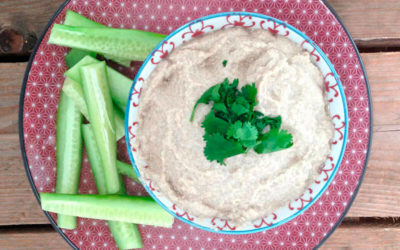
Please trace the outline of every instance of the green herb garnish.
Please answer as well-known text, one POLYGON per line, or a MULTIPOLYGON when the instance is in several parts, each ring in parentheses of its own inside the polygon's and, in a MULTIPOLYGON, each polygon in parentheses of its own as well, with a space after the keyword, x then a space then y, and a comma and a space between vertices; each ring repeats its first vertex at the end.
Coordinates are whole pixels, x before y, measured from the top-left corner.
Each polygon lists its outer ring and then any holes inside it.
POLYGON ((223 65, 225 68, 227 64, 227 60, 223 60, 222 65, 223 63, 223 65))
MULTIPOLYGON (((269 117, 258 111, 253 110, 258 103, 256 98, 257 94, 257 89, 254 83, 246 85, 239 90, 237 87, 239 82, 236 78, 231 84, 227 78, 223 82, 210 87, 199 99, 194 106, 190 119, 192 121, 198 104, 208 104, 213 101, 213 107, 207 115, 202 123, 205 133, 203 138, 206 143, 204 150, 204 154, 209 161, 216 161, 224 166, 224 159, 240 154, 248 152, 252 148, 259 154, 273 152, 289 148, 293 145, 292 136, 287 130, 280 130, 282 120, 280 116, 274 117, 269 117)), ((225 65, 227 60, 224 60, 225 65)))

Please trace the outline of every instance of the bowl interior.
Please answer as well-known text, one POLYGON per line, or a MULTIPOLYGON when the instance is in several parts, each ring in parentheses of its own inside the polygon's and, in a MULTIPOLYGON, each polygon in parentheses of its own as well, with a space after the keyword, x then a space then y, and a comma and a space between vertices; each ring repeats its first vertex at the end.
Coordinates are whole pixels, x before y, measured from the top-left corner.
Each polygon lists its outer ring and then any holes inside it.
MULTIPOLYGON (((341 82, 333 66, 327 57, 315 43, 300 31, 289 25, 274 18, 259 14, 243 12, 231 12, 212 15, 201 18, 184 25, 170 34, 155 48, 142 65, 135 79, 131 89, 129 103, 127 109, 125 121, 127 146, 131 161, 139 178, 147 191, 162 207, 177 218, 193 226, 209 231, 222 233, 239 234, 251 233, 273 228, 291 220, 302 213, 318 199, 330 184, 340 165, 346 144, 348 123, 347 105, 341 82), (257 219, 239 227, 226 220, 218 218, 198 218, 179 208, 161 193, 152 187, 152 180, 143 178, 136 164, 136 149, 133 147, 138 123, 138 107, 140 103, 140 94, 143 85, 165 55, 170 53, 184 42, 188 41, 202 34, 232 27, 239 27, 253 29, 263 29, 278 35, 284 36, 298 44, 305 50, 309 52, 313 61, 323 74, 325 91, 329 102, 330 115, 335 128, 335 132, 331 147, 331 153, 325 163, 318 178, 308 187, 304 194, 297 199, 290 201, 288 205, 281 208, 266 217, 257 219)), ((144 162, 138 164, 145 166, 144 162)))

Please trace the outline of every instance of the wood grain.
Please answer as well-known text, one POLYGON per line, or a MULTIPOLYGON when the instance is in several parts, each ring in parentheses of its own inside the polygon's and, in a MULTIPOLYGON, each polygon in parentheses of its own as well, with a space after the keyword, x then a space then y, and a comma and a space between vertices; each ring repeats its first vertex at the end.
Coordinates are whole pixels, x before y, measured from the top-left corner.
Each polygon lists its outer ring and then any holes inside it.
POLYGON ((0 65, 0 134, 7 133, 18 133, 18 116, 19 98, 20 90, 22 83, 26 66, 26 63, 5 63, 0 65))
POLYGON ((21 156, 18 135, 16 134, 1 134, 0 137, 0 200, 0 225, 33 224, 40 224, 49 223, 34 196, 27 178, 25 172, 21 156))
POLYGON ((380 0, 353 0, 349 1, 345 0, 326 0, 333 7, 340 17, 359 46, 368 47, 375 47, 379 46, 388 47, 400 47, 400 24, 398 14, 400 11, 400 1, 396 0, 388 0, 384 1, 380 0))
POLYGON ((32 50, 38 38, 51 17, 52 17, 64 0, 51 0, 43 1, 21 0, 16 1, 12 0, 2 0, 0 3, 1 16, 0 14, 0 54, 29 54, 32 50))
MULTIPOLYGON (((400 82, 396 79, 400 79, 400 53, 371 53, 363 55, 371 85, 374 114, 374 132, 371 157, 365 179, 354 204, 348 215, 353 217, 364 216, 378 217, 387 216, 400 216, 400 167, 400 108, 400 82)), ((17 118, 16 113, 19 91, 21 83, 17 80, 13 80, 12 76, 7 77, 7 72, 13 72, 20 80, 26 66, 25 63, 12 64, 2 63, 0 67, 0 76, 5 77, 0 80, 0 93, 9 93, 1 94, 0 105, 0 160, 0 205, 0 225, 19 224, 32 224, 49 223, 41 211, 30 189, 25 173, 20 154, 18 138, 16 131, 17 118), (7 121, 3 116, 10 117, 9 125, 3 126, 7 121)))
POLYGON ((0 228, 0 248, 5 250, 12 249, 19 249, 23 250, 28 249, 42 249, 67 250, 71 249, 66 241, 49 225, 44 227, 39 228, 31 227, 26 227, 22 228, 18 227, 9 229, 0 228))
POLYGON ((346 225, 348 224, 339 226, 339 227, 323 245, 320 249, 389 249, 400 249, 400 229, 399 225, 382 225, 376 224, 346 225))
MULTIPOLYGON (((398 14, 400 10, 400 1, 396 0, 388 0, 383 2, 382 0, 354 0, 350 1, 340 0, 328 0, 327 2, 336 10, 358 45, 362 47, 400 47, 400 23, 398 18, 398 14)), ((20 0, 16 1, 8 0, 4 0, 0 2, 0 9, 2 13, 0 17, 0 54, 22 54, 27 55, 31 52, 38 37, 39 37, 47 23, 64 0, 33 1, 29 0, 20 0)))

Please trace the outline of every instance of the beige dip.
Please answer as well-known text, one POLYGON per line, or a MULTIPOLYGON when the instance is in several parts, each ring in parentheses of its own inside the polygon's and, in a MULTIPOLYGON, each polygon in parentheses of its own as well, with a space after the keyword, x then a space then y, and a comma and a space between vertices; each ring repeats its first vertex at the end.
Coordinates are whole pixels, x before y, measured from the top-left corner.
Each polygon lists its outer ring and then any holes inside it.
POLYGON ((300 46, 283 37, 272 35, 269 31, 234 28, 206 34, 180 46, 161 62, 144 85, 139 107, 139 124, 137 134, 137 154, 149 167, 138 166, 146 178, 152 179, 154 186, 180 208, 200 218, 210 218, 214 217, 231 220, 235 225, 244 225, 253 220, 266 216, 300 196, 319 174, 319 170, 324 163, 330 151, 330 141, 335 131, 327 110, 327 103, 323 89, 323 78, 320 71, 312 62, 308 53, 302 50, 300 46), (194 123, 189 122, 191 111, 198 98, 211 86, 221 82, 226 77, 239 79, 239 86, 255 82, 258 89, 257 97, 260 103, 255 108, 269 116, 282 115, 282 129, 287 129, 293 136, 294 145, 289 149, 272 153, 259 155, 252 150, 248 153, 225 159, 226 167, 207 160, 202 152, 205 145, 202 137, 204 133, 201 124, 211 105, 200 104, 195 114, 194 123), (226 67, 222 66, 223 59, 228 61, 226 67))

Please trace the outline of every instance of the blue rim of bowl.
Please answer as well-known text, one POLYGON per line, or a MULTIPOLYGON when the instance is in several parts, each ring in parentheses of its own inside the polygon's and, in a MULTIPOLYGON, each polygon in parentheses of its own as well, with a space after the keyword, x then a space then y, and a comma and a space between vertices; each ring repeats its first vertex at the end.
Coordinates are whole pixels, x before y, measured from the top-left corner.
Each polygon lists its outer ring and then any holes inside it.
POLYGON ((326 190, 329 186, 341 164, 347 143, 348 119, 348 113, 347 104, 342 84, 336 71, 333 65, 322 50, 310 38, 293 26, 278 19, 261 14, 249 12, 223 12, 202 17, 194 20, 183 25, 171 33, 160 42, 152 51, 142 64, 133 81, 129 95, 125 115, 125 136, 127 148, 132 165, 139 179, 142 180, 140 173, 133 156, 129 141, 129 133, 128 128, 129 124, 130 100, 133 90, 144 68, 147 64, 155 51, 159 49, 164 42, 167 41, 181 31, 191 25, 202 21, 224 16, 235 16, 239 15, 250 16, 273 21, 281 25, 283 25, 295 32, 309 43, 321 56, 333 74, 335 79, 338 84, 339 90, 342 97, 342 102, 345 116, 344 118, 345 122, 343 143, 339 157, 334 169, 328 180, 318 194, 306 205, 299 211, 273 225, 255 229, 238 231, 216 230, 190 221, 178 215, 165 206, 150 189, 147 184, 142 181, 143 186, 152 198, 165 210, 176 218, 194 227, 207 231, 215 233, 239 235, 242 234, 249 234, 268 230, 281 225, 304 213, 309 207, 315 203, 326 190))

